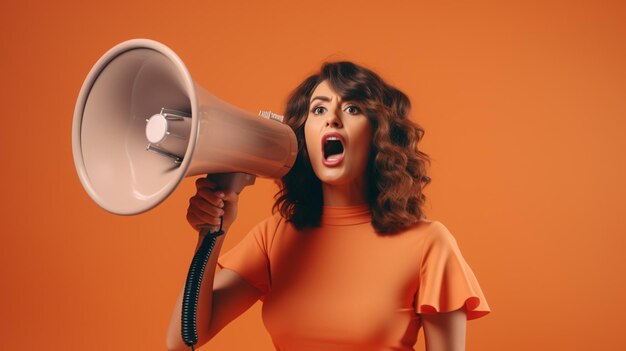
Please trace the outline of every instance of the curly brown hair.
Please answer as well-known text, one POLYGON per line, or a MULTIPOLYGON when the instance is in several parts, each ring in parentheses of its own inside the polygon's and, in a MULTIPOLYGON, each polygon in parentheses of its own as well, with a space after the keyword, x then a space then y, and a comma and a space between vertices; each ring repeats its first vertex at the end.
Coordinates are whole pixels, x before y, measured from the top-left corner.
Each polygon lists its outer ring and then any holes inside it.
POLYGON ((385 82, 373 71, 351 62, 343 61, 323 64, 319 72, 306 78, 290 95, 287 102, 285 114, 285 121, 294 131, 298 140, 299 150, 294 166, 278 183, 280 189, 276 195, 273 212, 278 212, 299 230, 309 227, 317 227, 320 223, 323 205, 322 183, 315 175, 309 159, 304 133, 304 127, 310 106, 310 99, 314 90, 322 81, 326 81, 343 99, 358 104, 371 123, 374 131, 367 172, 370 186, 368 197, 374 229, 380 234, 395 233, 407 228, 426 218, 422 208, 426 200, 423 189, 431 180, 426 174, 430 161, 429 156, 418 149, 418 142, 423 138, 424 130, 418 124, 411 121, 408 116, 411 106, 409 98, 401 91, 385 82))

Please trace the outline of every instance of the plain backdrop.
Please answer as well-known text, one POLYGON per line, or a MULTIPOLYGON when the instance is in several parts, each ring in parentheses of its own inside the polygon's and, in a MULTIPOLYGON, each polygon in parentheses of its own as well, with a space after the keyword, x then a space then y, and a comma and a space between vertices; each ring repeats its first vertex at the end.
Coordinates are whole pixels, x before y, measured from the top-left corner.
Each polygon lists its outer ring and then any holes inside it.
MULTIPOLYGON (((625 275, 626 193, 626 7, 624 1, 485 1, 132 1, 5 0, 0 7, 0 116, 1 193, 0 278, 0 350, 164 350, 165 333, 174 301, 184 281, 197 237, 185 220, 188 198, 194 194, 193 178, 185 179, 175 193, 156 209, 140 216, 119 217, 102 210, 87 196, 76 175, 71 150, 71 131, 74 105, 83 80, 97 59, 113 45, 131 38, 153 38, 169 46, 184 60, 195 81, 222 99, 254 113, 263 108, 281 113, 288 93, 324 61, 348 59, 372 68, 411 97, 413 105, 412 118, 427 130, 420 148, 433 158, 426 211, 430 219, 441 221, 450 229, 478 279, 493 312, 468 324, 467 350, 626 350, 623 332, 626 289, 625 275)), ((271 339, 262 325, 259 302, 202 349, 207 350, 273 350, 271 339)), ((239 218, 229 233, 223 250, 233 247, 252 226, 269 215, 276 187, 271 180, 261 179, 241 195, 239 218)), ((422 331, 415 349, 424 350, 422 331)))

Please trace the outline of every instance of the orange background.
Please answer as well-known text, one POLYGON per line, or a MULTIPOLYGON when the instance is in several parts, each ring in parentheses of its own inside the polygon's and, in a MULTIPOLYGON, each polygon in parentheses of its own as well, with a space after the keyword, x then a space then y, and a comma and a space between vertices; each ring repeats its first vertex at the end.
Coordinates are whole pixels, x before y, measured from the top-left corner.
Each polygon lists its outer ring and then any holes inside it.
MULTIPOLYGON (((325 60, 350 59, 374 69, 413 98, 413 118, 427 130, 421 148, 433 157, 427 212, 429 218, 441 221, 452 231, 486 295, 493 313, 468 323, 468 350, 549 350, 626 349, 623 327, 626 310, 625 256, 626 138, 626 7, 623 1, 348 1, 247 1, 29 1, 5 0, 0 11, 2 131, 0 138, 2 161, 2 234, 0 238, 0 350, 164 350, 165 332, 175 298, 183 283, 197 238, 185 220, 187 199, 194 194, 193 179, 187 179, 163 205, 141 216, 119 217, 107 213, 92 202, 79 183, 71 155, 71 131, 74 103, 84 78, 97 59, 112 46, 129 38, 146 37, 161 41, 178 53, 198 83, 224 100, 250 111, 269 109, 281 112, 287 93, 325 60)), ((259 303, 202 349, 227 350, 272 350, 271 342, 261 323, 259 303)), ((250 227, 269 214, 275 187, 270 180, 260 180, 241 195, 239 218, 226 239, 225 251, 237 243, 250 227)), ((416 349, 424 350, 422 332, 416 349)))

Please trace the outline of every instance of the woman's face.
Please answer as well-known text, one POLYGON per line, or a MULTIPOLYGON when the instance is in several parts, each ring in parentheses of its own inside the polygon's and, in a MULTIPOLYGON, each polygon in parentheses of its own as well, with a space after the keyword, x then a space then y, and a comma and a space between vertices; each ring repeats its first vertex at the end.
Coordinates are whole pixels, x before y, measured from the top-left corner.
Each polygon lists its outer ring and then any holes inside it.
POLYGON ((371 146, 371 142, 373 133, 370 121, 356 104, 350 101, 344 101, 330 86, 327 81, 323 81, 317 86, 312 95, 307 119, 305 123, 305 140, 311 164, 316 175, 323 183, 334 185, 344 185, 355 181, 364 183, 371 146))

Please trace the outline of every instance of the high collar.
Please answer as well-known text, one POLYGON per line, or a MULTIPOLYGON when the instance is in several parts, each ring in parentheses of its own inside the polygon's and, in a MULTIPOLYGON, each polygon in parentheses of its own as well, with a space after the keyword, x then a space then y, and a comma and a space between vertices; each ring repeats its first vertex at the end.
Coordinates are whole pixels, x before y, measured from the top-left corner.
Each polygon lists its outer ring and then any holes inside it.
POLYGON ((351 225, 367 223, 371 222, 371 213, 369 204, 359 204, 361 205, 345 206, 340 207, 332 206, 323 206, 321 222, 322 225, 351 225))

